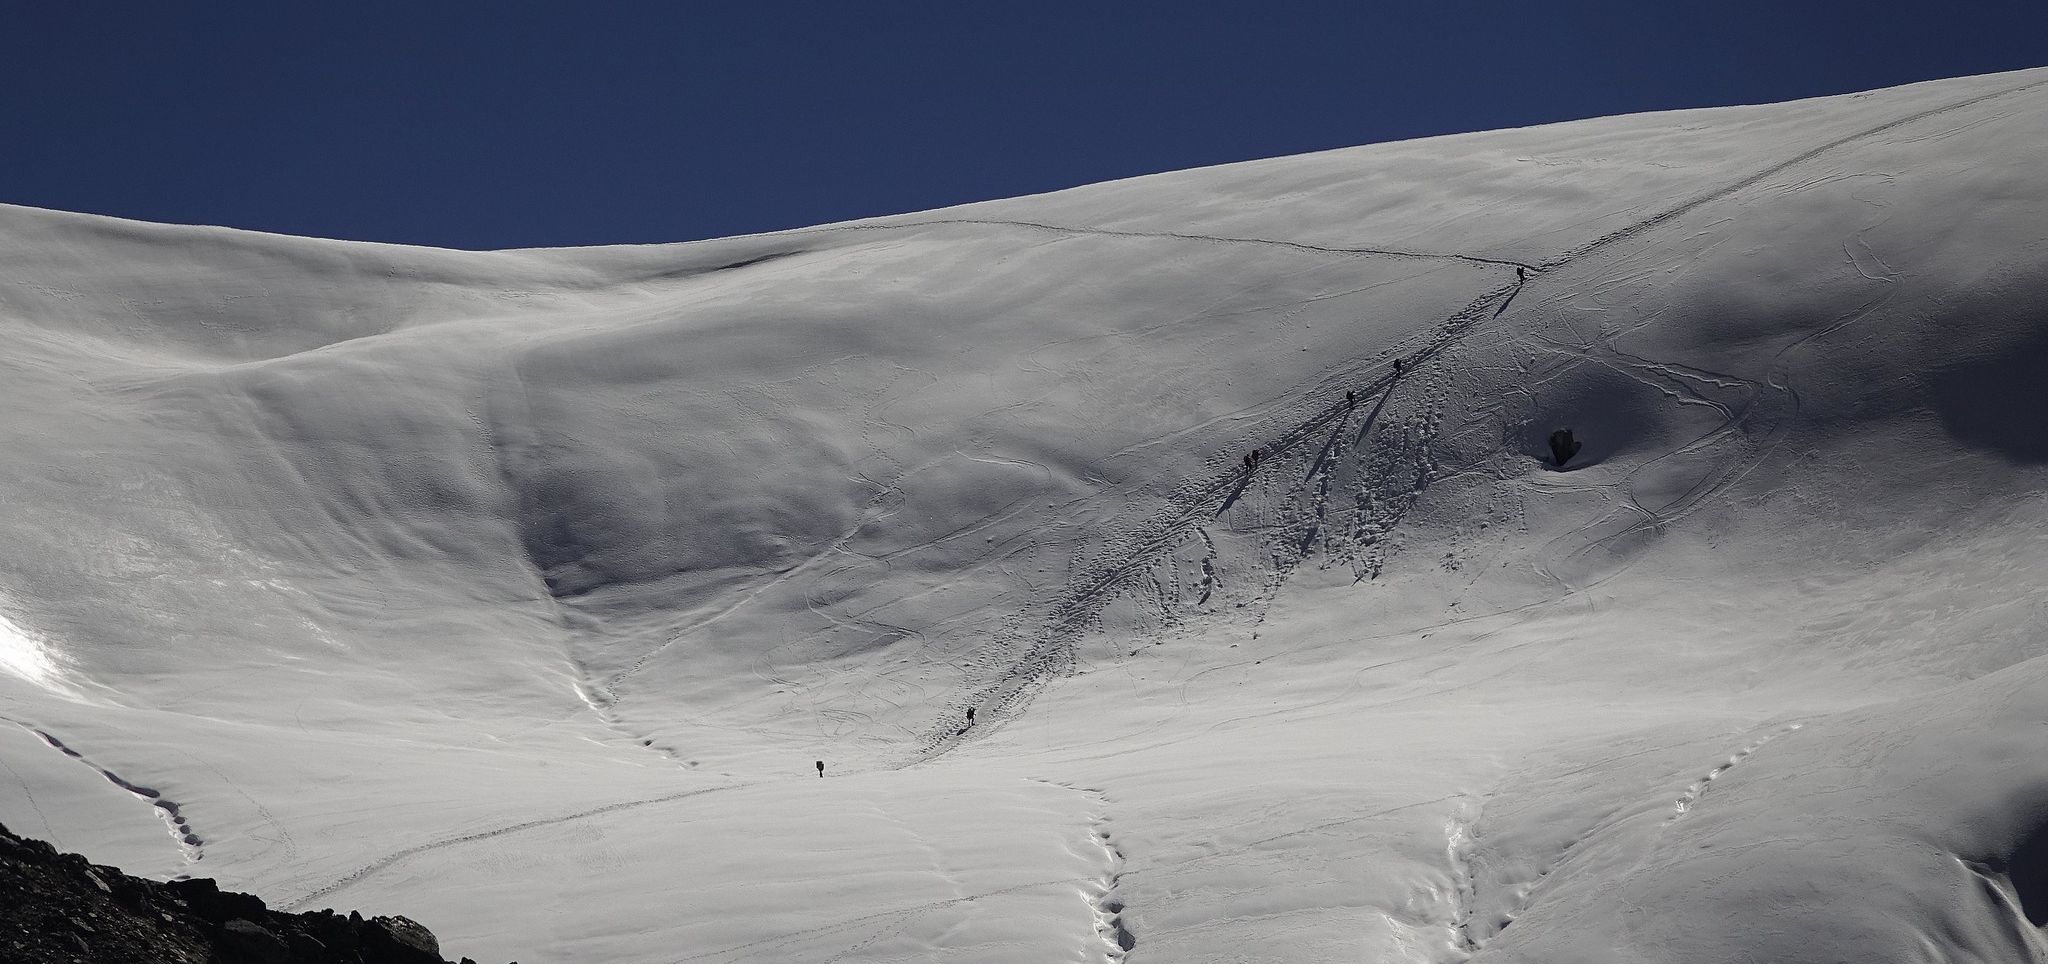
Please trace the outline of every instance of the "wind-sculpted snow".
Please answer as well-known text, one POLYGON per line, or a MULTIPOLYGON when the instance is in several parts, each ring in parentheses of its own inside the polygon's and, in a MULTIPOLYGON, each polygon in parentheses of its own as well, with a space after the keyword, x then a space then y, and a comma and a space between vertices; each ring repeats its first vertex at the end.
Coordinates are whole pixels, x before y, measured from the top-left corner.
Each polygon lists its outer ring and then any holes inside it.
POLYGON ((1618 118, 1274 159, 865 222, 676 246, 466 254, 0 209, 1 489, 0 821, 150 874, 207 873, 275 901, 416 917, 456 956, 553 961, 1049 960, 2030 960, 2048 915, 2040 746, 2047 412, 2033 394, 2048 337, 2048 75, 2037 70, 1782 105, 1618 118), (1547 440, 1561 428, 1582 445, 1559 467, 1547 440))

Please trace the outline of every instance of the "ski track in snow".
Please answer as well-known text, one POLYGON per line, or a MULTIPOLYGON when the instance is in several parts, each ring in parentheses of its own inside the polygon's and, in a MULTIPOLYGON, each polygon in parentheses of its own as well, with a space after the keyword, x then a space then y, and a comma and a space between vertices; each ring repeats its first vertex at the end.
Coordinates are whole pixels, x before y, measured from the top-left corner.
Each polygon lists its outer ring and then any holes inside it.
POLYGON ((837 960, 888 937, 896 936, 909 924, 931 912, 992 897, 1041 889, 1072 886, 1071 880, 1041 880, 963 896, 931 901, 908 907, 866 915, 816 927, 807 928, 720 949, 670 960, 667 964, 689 964, 701 961, 715 961, 726 964, 768 954, 768 960, 781 960, 789 956, 782 949, 806 939, 836 932, 865 928, 870 932, 859 941, 842 949, 830 959, 837 960))
POLYGON ((1795 722, 1766 734, 1745 745, 1689 785, 1673 804, 1673 812, 1664 820, 1667 826, 1683 818, 1696 807, 1715 781, 1770 742, 1802 728, 1805 724, 1795 722))
MULTIPOLYGON (((1000 728, 1004 719, 1024 710, 1044 682, 1073 668, 1075 640, 1089 630, 1104 608, 1139 576, 1155 567, 1195 529, 1243 491, 1257 471, 1226 464, 1206 479, 1182 481, 1168 498, 1167 508, 1140 523, 1111 526, 1103 548, 1061 589, 1035 638, 1001 675, 973 690, 966 704, 986 707, 990 725, 976 728, 981 736, 1000 728)), ((1339 249, 1281 241, 1160 233, 1101 231, 1019 221, 944 219, 892 225, 851 225, 819 230, 880 230, 938 224, 991 224, 1046 230, 1277 245, 1319 253, 1341 253, 1454 259, 1485 267, 1514 267, 1515 281, 1482 294, 1442 324, 1424 346, 1402 357, 1404 373, 1417 373, 1427 362, 1459 344, 1478 324, 1500 318, 1530 282, 1758 185, 1783 172, 1860 141, 1926 119, 2048 85, 2048 81, 2037 81, 1930 108, 1834 139, 1580 245, 1542 264, 1369 248, 1339 249)), ((1341 395, 1348 385, 1363 396, 1388 393, 1398 378, 1392 372, 1367 381, 1347 371, 1302 392, 1308 399, 1338 399, 1315 404, 1289 428, 1260 441, 1242 441, 1236 450, 1260 449, 1278 457, 1292 451, 1350 412, 1341 395)), ((953 730, 942 723, 927 732, 912 763, 934 759, 953 750, 974 733, 953 730)), ((1745 471, 1737 467, 1686 494, 1678 515, 1745 471)), ((1650 520, 1629 529, 1670 521, 1668 514, 1646 512, 1650 520)), ((1710 436, 1739 430, 1740 414, 1710 436)))
MULTIPOLYGON (((1126 907, 1118 891, 1126 858, 1112 839, 1108 816, 1099 816, 1091 828, 1091 835, 1104 852, 1105 871, 1098 885, 1099 894, 1092 903, 1096 931, 1105 945, 1105 959, 1111 964, 1119 963, 1138 945, 1138 939, 1123 917, 1126 907)), ((1086 791, 1107 802, 1100 791, 1086 791)))
POLYGON ((35 813, 49 837, 50 842, 64 850, 64 846, 54 833, 47 815, 35 798, 28 780, 3 759, 0 759, 0 767, 7 769, 21 788, 26 801, 35 813))
POLYGON ((1061 234, 1146 239, 1156 239, 1225 244, 1264 245, 1323 255, 1362 256, 1420 260, 1446 260, 1496 266, 1535 269, 1536 265, 1517 261, 1454 253, 1428 252, 1376 247, 1342 247, 1279 239, 1236 237, 1176 232, 1122 230, 1007 219, 929 219, 882 224, 837 225, 796 230, 784 233, 798 235, 834 232, 902 230, 924 227, 964 226, 983 226, 1032 230, 1061 234))
POLYGON ((525 821, 488 830, 428 842, 394 851, 305 894, 280 902, 280 909, 295 911, 357 884, 409 858, 429 852, 622 811, 660 804, 735 788, 742 785, 727 785, 605 805, 558 816, 525 821))
MULTIPOLYGON (((1471 829, 1478 823, 1477 814, 1468 819, 1462 809, 1446 821, 1447 855, 1455 885, 1454 931, 1466 953, 1475 952, 1524 913, 1533 902, 1542 886, 1580 846, 1600 834, 1613 814, 1597 820, 1551 855, 1534 877, 1514 887, 1512 900, 1485 937, 1473 933, 1477 888, 1470 857, 1477 844, 1471 829)), ((1678 796, 1659 828, 1668 828, 1694 811, 1713 783, 1769 743, 1804 727, 1804 722, 1794 722, 1772 730, 1748 742, 1686 787, 1678 796)))
POLYGON ((156 789, 130 780, 108 768, 101 766, 45 730, 12 718, 5 720, 26 729, 46 745, 72 759, 91 768, 112 785, 150 805, 158 818, 162 820, 173 841, 178 847, 187 864, 197 863, 204 858, 204 841, 192 827, 179 804, 166 798, 156 789))
MULTIPOLYGON (((689 964, 712 961, 728 964, 754 958, 777 960, 790 956, 794 945, 845 931, 862 932, 861 938, 840 948, 827 959, 840 960, 857 953, 886 938, 896 936, 917 920, 936 911, 997 896, 1058 887, 1074 887, 1073 880, 1043 880, 937 900, 789 932, 742 944, 671 960, 668 964, 689 964)), ((1139 943, 1123 916, 1126 908, 1117 890, 1124 874, 1125 856, 1112 837, 1108 795, 1101 790, 1034 778, 1036 782, 1086 795, 1098 805, 1089 822, 1088 840, 1102 852, 1103 871, 1099 877, 1082 885, 1080 894, 1088 903, 1095 936, 1100 942, 1104 964, 1120 964, 1139 943)))
MULTIPOLYGON (((1162 511, 1136 524, 1111 525, 1103 548, 1092 555, 1054 599, 1042 628, 1023 656, 968 700, 971 705, 991 707, 995 722, 1022 709, 1043 681, 1073 668, 1075 639, 1090 630, 1104 607, 1220 511, 1261 470, 1226 464, 1204 479, 1186 480, 1176 486, 1162 511)), ((1354 408, 1343 399, 1348 386, 1359 384, 1359 376, 1348 371, 1305 393, 1312 399, 1308 415, 1261 444, 1244 444, 1243 449, 1259 448, 1272 460, 1292 453, 1350 415, 1354 408)), ((1405 357, 1403 371, 1413 371, 1451 345, 1473 323, 1499 316, 1526 282, 1519 280, 1486 293, 1451 318, 1424 347, 1405 357)), ((927 734, 915 762, 933 759, 957 747, 964 735, 941 728, 927 734)), ((1390 391, 1397 379, 1391 370, 1353 390, 1368 395, 1390 391)), ((1228 455, 1217 455, 1211 463, 1229 463, 1228 455)))
POLYGON ((1554 268, 1577 259, 1598 249, 1663 225, 1696 209, 1739 193, 1789 169, 1851 144, 1916 122, 2048 85, 2048 80, 2036 82, 1990 92, 1924 110, 1840 137, 1718 188, 1651 217, 1624 227, 1571 250, 1543 267, 1554 268))
POLYGON ((1106 791, 1064 782, 1031 778, 1034 782, 1086 795, 1096 806, 1090 820, 1088 838, 1101 850, 1104 869, 1102 874, 1083 894, 1089 901, 1095 932, 1103 943, 1106 964, 1118 964, 1138 945, 1138 938, 1123 917, 1126 908, 1119 891, 1126 863, 1125 853, 1113 840, 1109 812, 1111 801, 1106 791))

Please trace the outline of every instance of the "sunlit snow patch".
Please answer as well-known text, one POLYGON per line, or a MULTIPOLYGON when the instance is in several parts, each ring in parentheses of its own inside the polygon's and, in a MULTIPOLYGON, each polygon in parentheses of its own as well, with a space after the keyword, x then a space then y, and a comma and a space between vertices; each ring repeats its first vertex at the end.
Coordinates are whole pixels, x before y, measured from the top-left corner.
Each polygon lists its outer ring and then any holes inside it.
POLYGON ((16 623, 4 610, 0 608, 0 669, 45 689, 59 691, 68 689, 63 683, 59 658, 41 637, 16 623))

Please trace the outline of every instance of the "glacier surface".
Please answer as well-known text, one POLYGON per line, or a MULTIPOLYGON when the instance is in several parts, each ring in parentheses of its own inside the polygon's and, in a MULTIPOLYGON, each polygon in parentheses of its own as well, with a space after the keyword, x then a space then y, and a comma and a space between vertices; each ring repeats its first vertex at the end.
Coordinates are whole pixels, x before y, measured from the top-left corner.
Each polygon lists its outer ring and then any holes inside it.
POLYGON ((2027 961, 2048 958, 2048 538, 2048 69, 1783 104, 1613 118, 1279 158, 875 220, 682 245, 475 253, 304 239, 0 207, 0 822, 139 874, 208 876, 286 907, 408 914, 435 929, 448 953, 522 962, 1127 961, 2027 961), (1560 468, 1544 440, 1563 427, 1584 447, 1560 468))

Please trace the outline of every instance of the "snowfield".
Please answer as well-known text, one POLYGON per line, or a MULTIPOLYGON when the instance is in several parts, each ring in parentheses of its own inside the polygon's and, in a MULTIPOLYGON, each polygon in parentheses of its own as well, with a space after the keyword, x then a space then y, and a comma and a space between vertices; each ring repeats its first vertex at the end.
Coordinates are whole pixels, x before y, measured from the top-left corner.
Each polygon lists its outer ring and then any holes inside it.
POLYGON ((435 930, 447 954, 529 962, 1607 962, 2038 961, 2048 950, 2048 144, 2048 69, 1777 105, 1646 115, 1390 144, 1169 174, 933 212, 686 245, 476 253, 314 240, 0 207, 0 823, 139 874, 209 876, 283 906, 407 914, 435 930), (1544 440, 1563 427, 1584 447, 1560 468, 1544 440))

